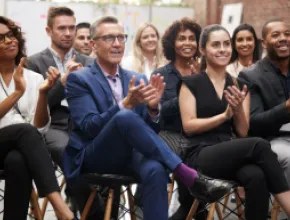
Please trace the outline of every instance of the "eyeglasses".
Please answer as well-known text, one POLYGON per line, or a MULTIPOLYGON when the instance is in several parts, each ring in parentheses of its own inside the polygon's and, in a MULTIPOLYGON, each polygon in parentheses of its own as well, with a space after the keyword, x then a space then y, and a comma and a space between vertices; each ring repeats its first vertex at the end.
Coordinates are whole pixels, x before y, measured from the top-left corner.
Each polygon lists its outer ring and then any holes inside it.
POLYGON ((108 34, 110 35, 105 35, 98 37, 97 36, 93 38, 93 40, 97 40, 101 39, 107 43, 110 43, 111 44, 116 41, 116 39, 121 43, 125 43, 127 39, 127 35, 125 34, 116 35, 112 35, 108 34))
POLYGON ((5 42, 6 37, 11 40, 17 39, 16 38, 13 32, 11 31, 10 31, 4 34, 0 34, 0 43, 5 42))

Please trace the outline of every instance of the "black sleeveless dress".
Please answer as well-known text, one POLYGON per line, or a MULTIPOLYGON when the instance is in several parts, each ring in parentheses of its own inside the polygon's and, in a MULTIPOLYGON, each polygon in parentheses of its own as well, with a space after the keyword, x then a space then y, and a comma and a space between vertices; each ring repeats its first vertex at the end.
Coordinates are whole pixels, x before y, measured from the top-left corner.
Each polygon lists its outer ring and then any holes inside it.
MULTIPOLYGON (((226 109, 228 104, 224 96, 220 99, 217 94, 213 84, 205 71, 201 73, 192 75, 187 77, 183 77, 182 81, 189 89, 195 97, 196 101, 196 106, 197 118, 207 118, 223 113, 226 109)), ((187 136, 190 141, 190 147, 187 151, 187 158, 195 158, 201 149, 208 146, 217 144, 226 141, 228 141, 235 137, 235 130, 233 124, 233 119, 226 121, 217 127, 206 132, 192 136, 187 136)), ((224 90, 229 86, 235 85, 233 78, 227 73, 224 90)), ((237 81, 239 88, 243 88, 243 85, 246 84, 244 81, 238 80, 237 81)))

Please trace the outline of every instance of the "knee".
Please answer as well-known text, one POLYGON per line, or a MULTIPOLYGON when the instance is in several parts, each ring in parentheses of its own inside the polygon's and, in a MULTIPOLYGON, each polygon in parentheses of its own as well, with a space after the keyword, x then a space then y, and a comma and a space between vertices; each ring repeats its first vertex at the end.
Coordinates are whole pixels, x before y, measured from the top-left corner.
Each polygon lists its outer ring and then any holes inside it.
POLYGON ((11 150, 7 155, 4 161, 4 168, 5 172, 14 173, 20 173, 25 172, 27 166, 25 160, 23 156, 20 152, 16 150, 11 150))
POLYGON ((260 147, 259 148, 271 150, 271 147, 270 142, 262 138, 254 137, 256 138, 252 138, 256 141, 256 146, 260 147))
POLYGON ((28 123, 23 123, 21 124, 17 124, 17 128, 18 128, 17 132, 23 136, 27 138, 30 137, 34 137, 41 138, 41 136, 37 129, 35 127, 28 123))
POLYGON ((131 110, 121 110, 123 111, 119 111, 115 116, 114 119, 118 122, 122 123, 123 124, 128 123, 134 121, 135 118, 139 116, 134 112, 131 110))
POLYGON ((266 188, 266 180, 265 175, 263 171, 260 167, 256 166, 251 166, 251 169, 248 169, 242 174, 244 177, 243 176, 245 188, 256 188, 254 189, 260 188, 262 189, 264 185, 266 188))

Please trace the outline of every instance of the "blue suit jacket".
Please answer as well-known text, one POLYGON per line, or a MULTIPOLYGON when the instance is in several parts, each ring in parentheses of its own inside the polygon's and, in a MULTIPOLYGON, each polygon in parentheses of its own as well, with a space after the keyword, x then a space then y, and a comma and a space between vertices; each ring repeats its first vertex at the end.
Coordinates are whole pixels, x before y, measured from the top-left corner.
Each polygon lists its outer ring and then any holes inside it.
MULTIPOLYGON (((97 137, 100 132, 113 116, 120 110, 118 105, 113 103, 113 95, 109 84, 100 67, 96 61, 91 66, 85 67, 79 71, 70 73, 66 83, 66 95, 69 106, 73 124, 73 128, 68 145, 65 150, 63 157, 63 169, 67 179, 72 179, 79 176, 84 158, 86 146, 97 137)), ((129 83, 134 74, 136 77, 136 85, 142 77, 147 84, 147 80, 145 75, 125 70, 120 67, 119 72, 123 88, 123 96, 125 97, 127 94, 129 83)), ((145 106, 146 105, 139 105, 133 110, 138 114, 157 132, 159 131, 159 125, 152 122, 145 106)))

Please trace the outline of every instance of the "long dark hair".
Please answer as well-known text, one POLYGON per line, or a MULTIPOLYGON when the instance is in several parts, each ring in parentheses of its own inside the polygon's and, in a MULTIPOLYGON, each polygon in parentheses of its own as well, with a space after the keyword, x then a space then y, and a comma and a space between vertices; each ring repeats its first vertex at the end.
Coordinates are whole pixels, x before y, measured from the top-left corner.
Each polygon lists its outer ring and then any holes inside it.
POLYGON ((18 48, 19 50, 17 55, 15 58, 15 63, 17 66, 20 62, 20 60, 22 57, 26 57, 26 53, 25 40, 23 36, 23 33, 21 32, 21 28, 18 26, 11 20, 3 16, 0 16, 0 23, 8 27, 8 29, 12 31, 15 37, 18 41, 18 48))
POLYGON ((260 59, 259 50, 259 42, 254 29, 251 25, 247 24, 241 24, 234 30, 233 35, 231 40, 232 42, 232 46, 233 50, 232 55, 230 62, 231 63, 237 60, 238 58, 238 53, 235 46, 235 42, 237 37, 237 34, 241 31, 246 30, 252 33, 254 39, 255 47, 253 53, 253 58, 252 62, 254 63, 260 59))
MULTIPOLYGON (((210 33, 211 33, 215 31, 220 31, 220 30, 224 31, 230 36, 228 31, 222 26, 217 24, 212 24, 214 25, 205 26, 207 27, 203 28, 200 36, 199 45, 200 48, 205 49, 209 38, 210 33)), ((206 61, 205 56, 202 56, 201 60, 200 71, 200 72, 205 71, 206 67, 206 61)))

